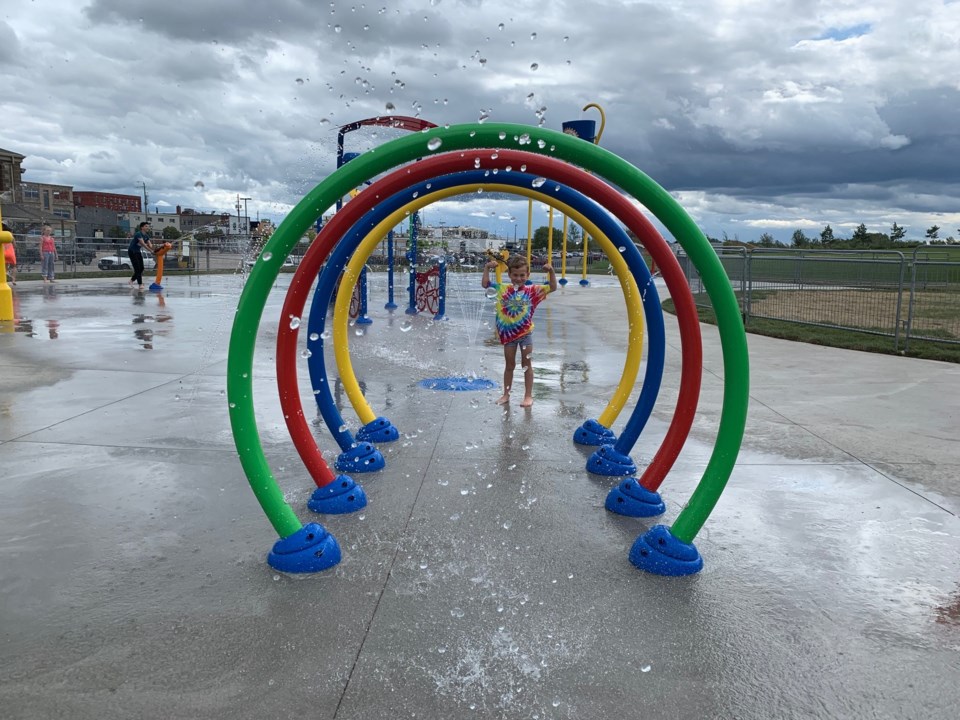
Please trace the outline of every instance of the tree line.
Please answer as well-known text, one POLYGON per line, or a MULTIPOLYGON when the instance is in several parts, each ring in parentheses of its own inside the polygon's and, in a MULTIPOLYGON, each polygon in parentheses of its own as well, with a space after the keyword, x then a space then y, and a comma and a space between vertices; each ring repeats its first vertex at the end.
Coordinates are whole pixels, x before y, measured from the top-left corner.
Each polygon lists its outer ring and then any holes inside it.
POLYGON ((930 226, 925 232, 925 242, 906 239, 907 229, 894 222, 888 233, 869 231, 862 222, 849 238, 838 237, 828 223, 818 235, 809 236, 801 229, 795 229, 789 244, 777 240, 769 233, 763 233, 757 243, 743 243, 737 237, 729 238, 725 232, 722 239, 707 237, 711 242, 724 245, 755 245, 761 247, 790 247, 798 249, 810 248, 833 249, 891 249, 917 247, 924 244, 933 245, 955 245, 960 244, 952 235, 944 239, 940 238, 941 227, 937 225, 930 226))

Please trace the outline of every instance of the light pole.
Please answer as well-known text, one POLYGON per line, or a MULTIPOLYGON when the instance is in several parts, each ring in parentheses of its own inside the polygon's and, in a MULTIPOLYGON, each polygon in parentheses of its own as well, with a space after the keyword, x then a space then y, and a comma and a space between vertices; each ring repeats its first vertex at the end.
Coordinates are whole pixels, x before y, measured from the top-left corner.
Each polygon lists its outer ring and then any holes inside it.
POLYGON ((247 197, 238 198, 238 200, 242 200, 244 204, 244 209, 245 231, 245 237, 249 245, 250 234, 249 233, 249 217, 247 213, 247 202, 253 198, 247 197))

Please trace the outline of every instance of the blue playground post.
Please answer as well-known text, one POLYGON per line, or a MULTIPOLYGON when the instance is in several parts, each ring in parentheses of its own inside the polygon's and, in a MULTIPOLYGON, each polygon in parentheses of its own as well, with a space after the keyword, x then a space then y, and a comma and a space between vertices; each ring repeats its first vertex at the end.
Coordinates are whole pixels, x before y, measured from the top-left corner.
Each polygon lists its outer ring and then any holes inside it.
POLYGON ((367 270, 365 266, 361 273, 360 280, 360 304, 358 316, 355 322, 359 325, 367 325, 372 324, 373 320, 367 315, 368 307, 368 285, 367 270))
POLYGON ((390 310, 395 310, 397 306, 394 300, 394 233, 391 229, 388 234, 387 256, 388 262, 388 301, 383 308, 390 310))
POLYGON ((447 271, 445 259, 441 258, 438 264, 439 266, 439 289, 438 287, 439 295, 438 311, 433 320, 441 320, 445 319, 445 301, 446 279, 447 271))
POLYGON ((415 294, 416 288, 417 258, 417 244, 418 230, 420 222, 419 218, 419 214, 416 210, 410 218, 410 231, 408 249, 406 255, 409 265, 409 281, 408 286, 409 304, 404 313, 411 315, 417 314, 415 294))

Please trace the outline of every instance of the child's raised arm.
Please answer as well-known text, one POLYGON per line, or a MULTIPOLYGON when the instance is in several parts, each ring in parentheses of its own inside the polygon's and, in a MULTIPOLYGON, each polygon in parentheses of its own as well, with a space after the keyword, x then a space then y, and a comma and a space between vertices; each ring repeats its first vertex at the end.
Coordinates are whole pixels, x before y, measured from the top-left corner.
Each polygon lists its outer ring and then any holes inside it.
POLYGON ((552 292, 556 291, 558 287, 558 283, 555 271, 551 264, 548 263, 543 266, 543 270, 548 273, 548 277, 550 289, 551 293, 552 292))
POLYGON ((484 267, 481 283, 481 285, 485 290, 490 284, 489 273, 491 269, 495 269, 498 264, 495 260, 491 260, 485 264, 484 267))

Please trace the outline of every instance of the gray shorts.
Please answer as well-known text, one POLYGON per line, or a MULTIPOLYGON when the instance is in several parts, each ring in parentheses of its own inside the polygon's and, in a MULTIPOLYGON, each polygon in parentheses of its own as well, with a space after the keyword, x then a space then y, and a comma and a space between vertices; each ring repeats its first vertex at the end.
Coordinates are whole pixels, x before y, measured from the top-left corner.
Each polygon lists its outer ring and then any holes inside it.
POLYGON ((532 332, 531 332, 513 341, 504 344, 505 347, 510 346, 515 346, 521 348, 531 347, 533 343, 532 340, 532 332))

